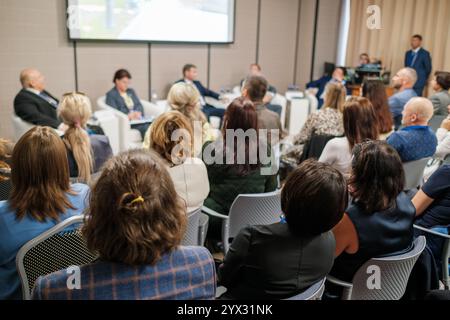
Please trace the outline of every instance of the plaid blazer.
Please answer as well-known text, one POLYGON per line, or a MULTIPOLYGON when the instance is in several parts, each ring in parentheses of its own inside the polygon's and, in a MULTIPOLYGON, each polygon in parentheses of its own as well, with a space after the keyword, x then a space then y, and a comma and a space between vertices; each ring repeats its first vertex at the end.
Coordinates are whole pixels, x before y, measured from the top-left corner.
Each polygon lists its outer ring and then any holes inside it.
POLYGON ((32 296, 35 300, 173 300, 206 300, 215 298, 216 284, 216 276, 214 260, 207 249, 200 247, 180 247, 176 250, 163 256, 155 266, 130 266, 116 263, 100 262, 79 267, 79 289, 70 289, 69 284, 73 288, 76 283, 74 279, 75 273, 66 269, 37 279, 32 296))

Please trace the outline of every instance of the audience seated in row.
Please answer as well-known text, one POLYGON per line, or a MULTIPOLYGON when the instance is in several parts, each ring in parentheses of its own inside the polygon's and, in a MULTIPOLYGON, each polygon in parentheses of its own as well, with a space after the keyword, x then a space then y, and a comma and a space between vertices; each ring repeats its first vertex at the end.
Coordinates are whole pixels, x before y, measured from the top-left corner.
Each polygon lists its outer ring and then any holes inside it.
POLYGON ((433 104, 434 108, 434 114, 442 116, 442 115, 447 116, 449 115, 448 106, 450 106, 450 72, 436 72, 433 81, 430 83, 435 93, 429 98, 433 104))
POLYGON ((64 126, 57 117, 57 109, 59 101, 44 89, 46 88, 45 78, 38 70, 31 68, 22 71, 20 75, 20 81, 23 88, 17 95, 14 100, 14 108, 15 114, 23 120, 32 124, 42 126, 47 126, 64 131, 64 126))
POLYGON ((352 97, 344 105, 343 117, 344 131, 345 136, 332 139, 328 142, 323 151, 319 161, 325 163, 330 164, 341 172, 346 175, 350 172, 352 159, 352 151, 354 146, 367 140, 377 140, 379 136, 378 118, 372 105, 368 99, 359 97, 352 97))
MULTIPOLYGON (((196 139, 200 139, 203 141, 198 143, 198 148, 194 152, 194 156, 198 156, 201 152, 201 147, 204 142, 214 140, 215 138, 214 132, 209 123, 205 115, 200 108, 200 95, 193 85, 182 82, 173 85, 168 94, 168 104, 171 110, 179 111, 190 121, 192 128, 194 128, 199 125, 202 133, 202 137, 196 137, 196 139)), ((151 141, 150 137, 151 127, 150 127, 145 136, 143 147, 148 149, 150 147, 151 141)))
MULTIPOLYGON (((106 104, 127 115, 130 121, 135 120, 141 120, 144 115, 144 109, 139 98, 134 90, 130 86, 130 81, 132 78, 130 72, 124 69, 120 69, 115 73, 113 78, 114 88, 107 92, 106 97, 106 104)), ((134 124, 130 127, 137 130, 141 133, 143 139, 150 124, 134 124)))
POLYGON ((417 73, 414 69, 410 68, 403 68, 393 77, 392 82, 394 89, 398 90, 398 92, 389 98, 389 104, 390 110, 393 116, 395 128, 397 130, 401 127, 402 114, 403 110, 408 101, 414 97, 417 97, 417 93, 414 89, 414 85, 416 84, 417 80, 417 73))
POLYGON ((70 177, 77 178, 80 182, 89 183, 92 173, 98 172, 100 168, 112 155, 112 150, 107 136, 94 134, 87 129, 86 125, 92 113, 90 99, 82 93, 69 93, 64 95, 62 100, 58 109, 58 115, 67 128, 62 138, 66 146, 69 165, 70 177))
POLYGON ((363 82, 362 89, 362 96, 366 98, 371 102, 377 116, 378 120, 380 134, 379 139, 382 140, 386 140, 389 135, 393 132, 394 128, 393 118, 389 108, 389 104, 387 95, 384 83, 380 80, 369 80, 363 82))
POLYGON ((427 124, 433 115, 433 106, 429 99, 418 97, 416 97, 409 100, 410 101, 406 104, 402 113, 403 116, 402 121, 404 128, 392 134, 386 141, 397 150, 403 162, 409 162, 419 160, 424 158, 431 157, 435 154, 437 145, 437 139, 435 134, 427 124))
POLYGON ((219 283, 228 289, 222 299, 282 299, 291 297, 302 292, 325 277, 332 268, 336 243, 331 230, 341 219, 348 202, 346 181, 340 172, 328 165, 319 163, 314 160, 307 160, 298 167, 289 177, 283 188, 281 198, 281 205, 284 216, 283 222, 265 226, 246 226, 233 241, 231 247, 218 271, 219 283))
POLYGON ((37 126, 28 131, 15 145, 12 156, 12 166, 11 179, 14 187, 8 200, 0 202, 0 264, 0 300, 9 299, 22 299, 21 289, 15 261, 18 250, 26 243, 54 226, 58 223, 72 216, 82 214, 86 207, 90 187, 82 184, 70 184, 68 162, 66 149, 62 139, 50 128, 37 126))
POLYGON ((409 249, 413 239, 413 222, 415 215, 415 209, 409 197, 403 192, 405 177, 402 162, 396 151, 385 142, 377 141, 370 141, 354 146, 351 175, 348 183, 352 202, 345 212, 344 216, 338 225, 333 230, 336 240, 336 258, 331 274, 341 280, 351 282, 354 275, 361 265, 370 259, 404 251, 409 249))
MULTIPOLYGON (((271 192, 277 188, 276 172, 271 175, 267 175, 261 169, 265 168, 271 171, 271 164, 262 164, 260 155, 265 152, 271 154, 270 146, 261 146, 257 143, 259 123, 255 105, 248 99, 242 97, 234 100, 228 107, 225 114, 221 139, 214 142, 207 142, 203 148, 203 156, 209 156, 215 161, 205 161, 207 168, 210 185, 210 193, 205 202, 205 206, 223 215, 228 215, 232 203, 239 194, 249 194, 271 192), (257 140, 250 144, 250 139, 238 139, 234 137, 229 138, 228 135, 234 135, 237 129, 246 132, 253 129, 257 140), (226 145, 229 141, 233 142, 233 146, 226 145), (229 164, 228 159, 231 159, 233 164, 229 164)), ((220 240, 221 220, 210 216, 210 224, 208 230, 208 237, 220 240)))
POLYGON ((313 134, 324 136, 329 136, 338 137, 343 136, 344 132, 343 123, 343 112, 346 96, 346 89, 341 83, 329 83, 326 88, 325 93, 324 105, 320 110, 309 115, 308 118, 300 132, 293 139, 293 144, 294 146, 286 150, 283 160, 289 163, 297 164, 302 155, 304 146, 311 138, 313 134))
POLYGON ((170 176, 166 169, 167 165, 162 162, 156 154, 141 150, 133 150, 119 155, 106 163, 101 175, 93 188, 89 202, 89 207, 83 231, 89 249, 99 253, 100 261, 80 267, 80 290, 70 290, 67 286, 69 272, 63 270, 37 279, 33 294, 33 299, 56 300, 142 300, 155 299, 162 300, 215 299, 216 280, 214 260, 205 247, 180 247, 187 223, 186 207, 181 199, 177 196, 170 176))
POLYGON ((157 118, 150 128, 149 138, 150 142, 149 148, 159 154, 171 177, 177 194, 183 199, 189 213, 202 206, 210 191, 207 169, 203 161, 199 158, 193 157, 193 145, 192 140, 194 136, 191 121, 178 111, 170 111, 157 118))

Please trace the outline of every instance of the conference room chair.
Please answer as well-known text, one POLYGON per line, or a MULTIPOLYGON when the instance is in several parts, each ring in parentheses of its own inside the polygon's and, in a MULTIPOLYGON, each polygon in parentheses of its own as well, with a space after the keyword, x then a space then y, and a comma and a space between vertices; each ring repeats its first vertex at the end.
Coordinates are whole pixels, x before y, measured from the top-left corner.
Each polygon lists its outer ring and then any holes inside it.
POLYGON ((406 181, 405 186, 405 190, 410 190, 415 189, 421 186, 423 181, 423 176, 425 168, 427 164, 431 158, 424 158, 419 160, 410 162, 403 163, 403 169, 404 167, 406 181))
POLYGON ((222 219, 222 238, 224 255, 228 252, 230 245, 230 239, 235 238, 243 227, 255 225, 270 225, 281 221, 282 210, 281 209, 281 190, 274 191, 276 192, 257 194, 241 194, 236 198, 230 208, 229 216, 224 215, 204 206, 201 210, 207 214, 222 219))
POLYGON ((16 142, 28 131, 36 125, 26 122, 16 115, 14 113, 12 116, 12 120, 14 131, 14 137, 16 142))
MULTIPOLYGON (((119 150, 124 151, 135 148, 141 148, 142 144, 142 139, 141 135, 139 131, 131 128, 131 125, 127 115, 110 106, 106 105, 106 97, 104 96, 97 99, 97 105, 100 110, 107 110, 111 112, 115 115, 118 120, 119 144, 119 150)), ((154 104, 144 100, 141 100, 144 110, 144 118, 155 118, 161 114, 165 112, 165 111, 160 105, 154 104)))
MULTIPOLYGON (((422 233, 426 236, 430 236, 438 238, 443 240, 443 244, 441 258, 441 278, 446 290, 450 289, 449 269, 450 249, 450 235, 444 234, 436 231, 436 230, 424 228, 420 226, 414 225, 414 228, 422 233)), ((444 227, 448 229, 450 225, 449 226, 444 227)))
MULTIPOLYGON (((301 293, 286 299, 283 300, 287 301, 307 301, 322 300, 323 292, 324 294, 325 288, 326 278, 324 278, 314 284, 303 292, 301 293)), ((228 290, 224 287, 218 287, 216 291, 216 298, 218 298, 224 294, 228 290)))
POLYGON ((304 292, 290 298, 284 300, 299 301, 323 300, 322 299, 322 298, 325 288, 326 278, 324 278, 319 281, 306 290, 304 292))
POLYGON ((447 116, 441 115, 437 115, 433 116, 429 123, 429 125, 433 130, 435 132, 439 129, 443 121, 443 120, 447 118, 447 116))
POLYGON ((7 180, 1 181, 0 182, 0 201, 4 201, 9 199, 9 196, 12 189, 12 184, 10 179, 7 180))
POLYGON ((361 266, 354 276, 351 283, 340 280, 332 276, 327 276, 327 281, 343 288, 342 300, 400 300, 404 295, 412 269, 425 248, 426 244, 426 239, 423 235, 414 240, 413 247, 409 252, 402 254, 388 257, 371 259, 361 266), (371 277, 379 277, 379 287, 370 287, 367 283, 373 283, 376 285, 377 280, 372 281, 371 277))
POLYGON ((193 212, 189 213, 188 214, 188 220, 186 229, 184 237, 182 243, 183 246, 199 246, 200 244, 200 232, 199 234, 200 220, 201 208, 198 209, 193 212))
POLYGON ((91 263, 98 259, 98 254, 89 250, 80 230, 84 220, 84 216, 76 216, 65 220, 39 236, 26 243, 19 251, 16 257, 16 264, 21 283, 23 298, 25 300, 30 300, 33 288, 37 278, 73 266, 79 266, 91 263))

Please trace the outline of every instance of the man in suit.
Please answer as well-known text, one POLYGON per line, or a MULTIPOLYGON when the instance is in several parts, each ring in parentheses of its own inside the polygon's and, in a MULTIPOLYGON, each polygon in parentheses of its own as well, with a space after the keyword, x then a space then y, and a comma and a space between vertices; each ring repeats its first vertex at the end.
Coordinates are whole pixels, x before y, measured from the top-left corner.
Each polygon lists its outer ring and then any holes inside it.
POLYGON ((22 71, 19 78, 23 88, 16 96, 14 102, 14 106, 15 114, 23 120, 35 125, 46 126, 63 131, 65 126, 57 117, 58 100, 45 90, 45 78, 39 71, 33 68, 29 68, 22 71))
POLYGON ((306 86, 307 89, 315 89, 315 94, 318 100, 320 109, 323 106, 325 89, 328 83, 333 82, 337 82, 343 84, 345 87, 345 82, 346 70, 342 67, 336 67, 331 76, 325 75, 321 78, 317 80, 309 82, 306 86))
POLYGON ((204 87, 201 82, 197 80, 198 75, 198 71, 196 66, 192 64, 186 64, 183 68, 183 78, 175 83, 183 82, 194 85, 194 86, 198 91, 200 95, 200 105, 201 103, 203 113, 207 116, 208 120, 209 120, 211 116, 218 117, 222 120, 225 113, 225 109, 220 109, 210 105, 206 103, 205 97, 211 97, 217 100, 223 100, 223 97, 219 94, 209 89, 204 87))
POLYGON ((415 69, 418 75, 418 79, 414 87, 414 89, 418 96, 422 96, 424 89, 427 84, 428 79, 432 70, 432 63, 431 56, 429 52, 422 48, 422 41, 423 39, 421 35, 414 35, 411 40, 411 45, 412 49, 406 52, 405 57, 405 67, 409 67, 415 69))

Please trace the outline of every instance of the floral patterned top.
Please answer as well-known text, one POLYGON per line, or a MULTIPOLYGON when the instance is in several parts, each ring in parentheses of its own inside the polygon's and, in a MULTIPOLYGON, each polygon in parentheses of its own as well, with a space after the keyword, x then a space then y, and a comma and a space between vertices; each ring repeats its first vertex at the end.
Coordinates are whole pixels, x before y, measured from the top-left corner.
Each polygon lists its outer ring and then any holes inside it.
POLYGON ((299 134, 295 136, 294 141, 294 145, 302 145, 306 143, 311 137, 313 133, 320 135, 341 136, 344 134, 343 121, 343 116, 341 112, 335 109, 331 108, 324 108, 314 113, 309 116, 304 126, 299 134))

